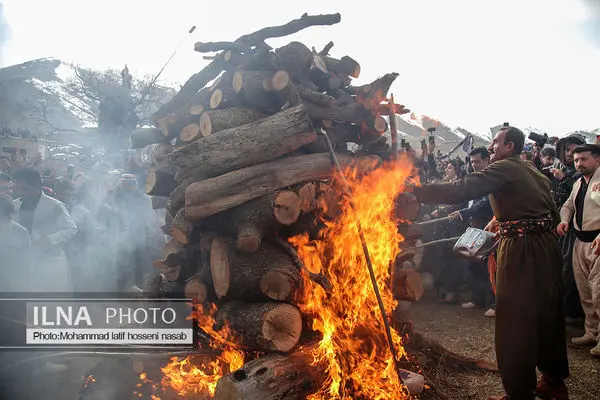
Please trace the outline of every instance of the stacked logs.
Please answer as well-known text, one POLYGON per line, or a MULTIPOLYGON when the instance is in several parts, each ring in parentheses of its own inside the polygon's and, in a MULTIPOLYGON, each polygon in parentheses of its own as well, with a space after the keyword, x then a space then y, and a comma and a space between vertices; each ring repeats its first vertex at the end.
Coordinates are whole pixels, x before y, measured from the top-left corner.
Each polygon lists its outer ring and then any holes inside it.
MULTIPOLYGON (((146 192, 154 198, 153 205, 167 209, 163 231, 171 238, 165 247, 162 259, 154 262, 160 273, 149 280, 145 291, 152 296, 185 296, 217 305, 216 324, 226 323, 249 352, 283 353, 292 351, 301 339, 303 326, 302 315, 296 306, 303 289, 303 265, 285 238, 303 232, 318 235, 320 220, 335 218, 339 212, 340 192, 331 179, 334 171, 330 154, 320 133, 323 128, 330 137, 343 167, 353 167, 362 175, 378 167, 389 149, 383 134, 388 128, 383 115, 409 112, 402 105, 382 104, 397 73, 387 74, 367 85, 353 86, 351 80, 360 76, 360 64, 347 55, 337 59, 329 55, 333 42, 318 52, 296 41, 274 50, 263 41, 268 38, 284 36, 313 25, 330 25, 340 21, 340 14, 302 17, 281 26, 265 28, 232 42, 196 43, 195 50, 201 52, 218 52, 207 67, 190 78, 175 97, 154 115, 155 128, 135 131, 131 136, 132 147, 140 148, 151 145, 150 158, 153 165, 147 176, 146 192), (348 150, 347 143, 355 143, 360 149, 355 154, 348 150)), ((299 377, 285 384, 297 389, 298 396, 310 390, 299 367, 289 366, 299 377)), ((228 377, 229 387, 220 398, 234 398, 236 377, 228 377)), ((254 398, 270 398, 280 388, 262 389, 254 398)), ((304 271, 315 282, 327 287, 326 278, 304 271)), ((285 362, 286 357, 278 355, 277 361, 267 357, 265 367, 285 362)), ((414 297, 418 289, 406 288, 404 297, 414 297)), ((403 285, 411 285, 411 279, 397 279, 403 285)), ((250 367, 255 369, 259 358, 250 367)))

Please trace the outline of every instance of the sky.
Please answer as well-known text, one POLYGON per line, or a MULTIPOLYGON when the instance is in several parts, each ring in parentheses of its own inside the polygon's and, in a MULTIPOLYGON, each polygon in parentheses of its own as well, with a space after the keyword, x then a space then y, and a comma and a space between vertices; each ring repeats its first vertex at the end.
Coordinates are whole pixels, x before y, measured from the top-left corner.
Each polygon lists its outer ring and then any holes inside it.
POLYGON ((273 0, 236 1, 176 0, 0 0, 0 65, 5 66, 43 57, 53 57, 96 69, 120 68, 127 63, 131 71, 138 74, 155 74, 181 42, 185 42, 160 78, 160 83, 181 84, 208 63, 201 54, 193 51, 193 42, 231 40, 262 27, 283 24, 304 14, 342 13, 342 20, 338 25, 309 28, 293 36, 267 41, 274 48, 295 39, 320 50, 331 39, 335 44, 330 54, 340 57, 347 54, 360 62, 362 71, 355 84, 366 83, 388 72, 400 73, 392 89, 395 99, 418 114, 426 114, 452 126, 460 126, 474 132, 488 134, 489 127, 506 122, 521 128, 535 127, 556 136, 578 129, 594 129, 600 127, 600 0, 395 0, 383 3, 353 0, 304 0, 300 2, 273 0), (193 24, 198 27, 191 36, 185 36, 193 24))

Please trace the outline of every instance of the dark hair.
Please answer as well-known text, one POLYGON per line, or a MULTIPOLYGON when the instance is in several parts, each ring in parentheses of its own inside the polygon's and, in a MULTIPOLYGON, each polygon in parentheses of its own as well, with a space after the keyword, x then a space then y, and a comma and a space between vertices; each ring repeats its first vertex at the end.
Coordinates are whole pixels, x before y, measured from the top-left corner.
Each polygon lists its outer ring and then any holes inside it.
POLYGON ((509 144, 507 143, 512 142, 514 146, 514 154, 519 154, 523 151, 525 140, 525 136, 523 132, 519 129, 515 127, 507 127, 500 130, 505 134, 504 139, 504 144, 509 144))
POLYGON ((490 158, 490 154, 488 150, 484 147, 478 147, 473 149, 469 152, 469 156, 474 156, 479 154, 480 155, 482 159, 488 159, 490 158))
POLYGON ((43 184, 41 176, 39 172, 33 168, 29 167, 25 167, 17 170, 13 175, 14 181, 22 181, 32 186, 39 187, 41 188, 43 184))
POLYGON ((0 181, 7 182, 11 182, 12 179, 11 176, 5 173, 1 173, 0 171, 0 181))
POLYGON ((600 155, 600 146, 599 146, 595 144, 582 144, 584 145, 579 145, 573 149, 573 154, 575 154, 587 152, 589 151, 594 157, 599 157, 600 155))
POLYGON ((5 218, 9 218, 14 214, 15 210, 11 197, 7 195, 0 195, 0 212, 5 218))
POLYGON ((554 148, 548 147, 546 147, 541 150, 540 155, 543 157, 550 157, 555 158, 556 156, 556 152, 554 148))

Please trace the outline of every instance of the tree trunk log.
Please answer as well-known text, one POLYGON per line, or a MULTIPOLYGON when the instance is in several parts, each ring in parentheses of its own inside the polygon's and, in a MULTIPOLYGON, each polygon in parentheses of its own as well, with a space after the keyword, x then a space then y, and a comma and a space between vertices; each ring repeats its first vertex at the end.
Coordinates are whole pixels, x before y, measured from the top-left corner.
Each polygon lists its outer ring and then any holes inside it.
POLYGON ((241 107, 233 107, 228 109, 205 111, 200 118, 200 132, 204 138, 205 137, 217 132, 251 123, 265 117, 263 114, 253 109, 241 107))
MULTIPOLYGON (((317 154, 288 157, 238 170, 213 178, 190 184, 185 191, 185 198, 186 218, 191 221, 207 217, 226 210, 263 195, 294 184, 328 178, 334 173, 329 154, 317 154)), ((346 156, 339 156, 342 167, 356 167, 359 173, 365 173, 372 170, 380 165, 381 161, 378 157, 369 157, 353 158, 346 156)))
POLYGON ((159 129, 155 128, 140 128, 131 133, 130 137, 131 143, 131 147, 135 149, 140 149, 152 144, 159 143, 166 143, 168 140, 162 133, 159 129))
POLYGON ((170 236, 180 243, 185 245, 189 243, 189 237, 193 228, 191 223, 185 219, 185 211, 186 210, 182 209, 177 212, 171 223, 170 236))
POLYGON ((231 301, 220 307, 215 316, 218 325, 227 324, 229 328, 240 336, 242 344, 250 351, 279 352, 288 352, 298 343, 302 330, 302 316, 299 310, 292 305, 280 303, 247 303, 236 301, 231 301))
POLYGON ((229 298, 255 302, 269 300, 290 302, 296 299, 302 284, 300 271, 291 258, 281 247, 269 242, 263 242, 257 252, 250 254, 231 250, 229 263, 231 270, 230 275, 229 298))
MULTIPOLYGON (((234 92, 239 93, 246 105, 266 111, 270 113, 274 113, 280 110, 284 102, 276 94, 274 90, 273 80, 274 76, 270 71, 238 71, 234 74, 232 86, 234 92)), ((281 77, 286 75, 279 74, 277 82, 279 90, 284 89, 288 83, 281 77)))
POLYGON ((414 302, 420 300, 423 294, 424 289, 421 277, 418 271, 407 269, 400 269, 395 272, 392 280, 393 284, 392 289, 394 296, 397 300, 414 302))
POLYGON ((199 123, 193 122, 183 127, 178 136, 179 140, 184 143, 189 143, 197 139, 201 136, 201 129, 199 123))
POLYGON ((323 383, 326 376, 326 363, 315 363, 312 354, 315 345, 308 345, 300 348, 289 355, 275 354, 270 354, 248 362, 240 369, 224 376, 217 382, 214 400, 303 400, 308 395, 317 391, 323 383))
POLYGON ((208 294, 208 290, 206 285, 199 276, 195 276, 189 279, 188 279, 185 285, 184 290, 184 294, 186 298, 190 298, 200 303, 204 302, 207 298, 208 294))
POLYGON ((252 253, 259 249, 262 239, 266 236, 274 232, 280 227, 290 225, 296 222, 300 214, 300 198, 296 193, 290 190, 282 190, 271 195, 265 196, 249 201, 215 216, 201 221, 200 226, 210 227, 219 226, 231 232, 232 227, 236 235, 236 249, 246 253, 252 253))
POLYGON ((219 235, 212 233, 208 233, 201 240, 201 246, 208 255, 208 268, 211 277, 213 289, 217 298, 220 299, 228 294, 230 285, 230 248, 228 241, 219 235))
POLYGON ((304 79, 308 78, 311 65, 313 64, 313 53, 308 47, 301 43, 294 41, 280 48, 276 49, 272 61, 274 66, 279 70, 285 70, 293 81, 298 83, 304 79))
POLYGON ((342 57, 341 59, 337 59, 327 56, 321 56, 327 67, 328 71, 332 72, 336 74, 341 74, 348 75, 354 78, 358 78, 361 71, 360 64, 353 59, 347 56, 342 57))
POLYGON ((180 168, 178 180, 188 177, 208 178, 220 175, 237 169, 246 167, 281 156, 315 140, 316 136, 311 122, 301 105, 249 124, 221 131, 219 135, 210 135, 174 151, 171 155, 172 163, 180 168))
POLYGON ((177 183, 174 176, 170 171, 166 171, 159 167, 154 167, 148 172, 146 180, 146 194, 154 196, 167 196, 177 187, 177 183))

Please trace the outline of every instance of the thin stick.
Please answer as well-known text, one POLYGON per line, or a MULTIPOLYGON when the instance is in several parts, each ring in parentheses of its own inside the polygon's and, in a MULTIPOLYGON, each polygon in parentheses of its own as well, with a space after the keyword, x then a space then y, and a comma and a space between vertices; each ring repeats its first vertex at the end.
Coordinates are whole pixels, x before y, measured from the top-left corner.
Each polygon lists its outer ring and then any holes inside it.
POLYGON ((395 107, 394 96, 392 93, 388 102, 389 110, 389 121, 391 140, 391 160, 397 160, 398 156, 398 134, 396 120, 395 107))
POLYGON ((398 379, 401 385, 404 386, 400 373, 401 367, 399 363, 390 325, 388 319, 387 314, 377 282, 373 267, 363 230, 357 214, 355 205, 352 199, 352 192, 349 186, 342 168, 335 154, 332 143, 326 131, 322 128, 320 131, 324 137, 333 163, 342 180, 343 188, 346 194, 349 198, 349 203, 356 216, 357 228, 368 269, 372 285, 376 296, 385 327, 388 344, 395 364, 398 379))

